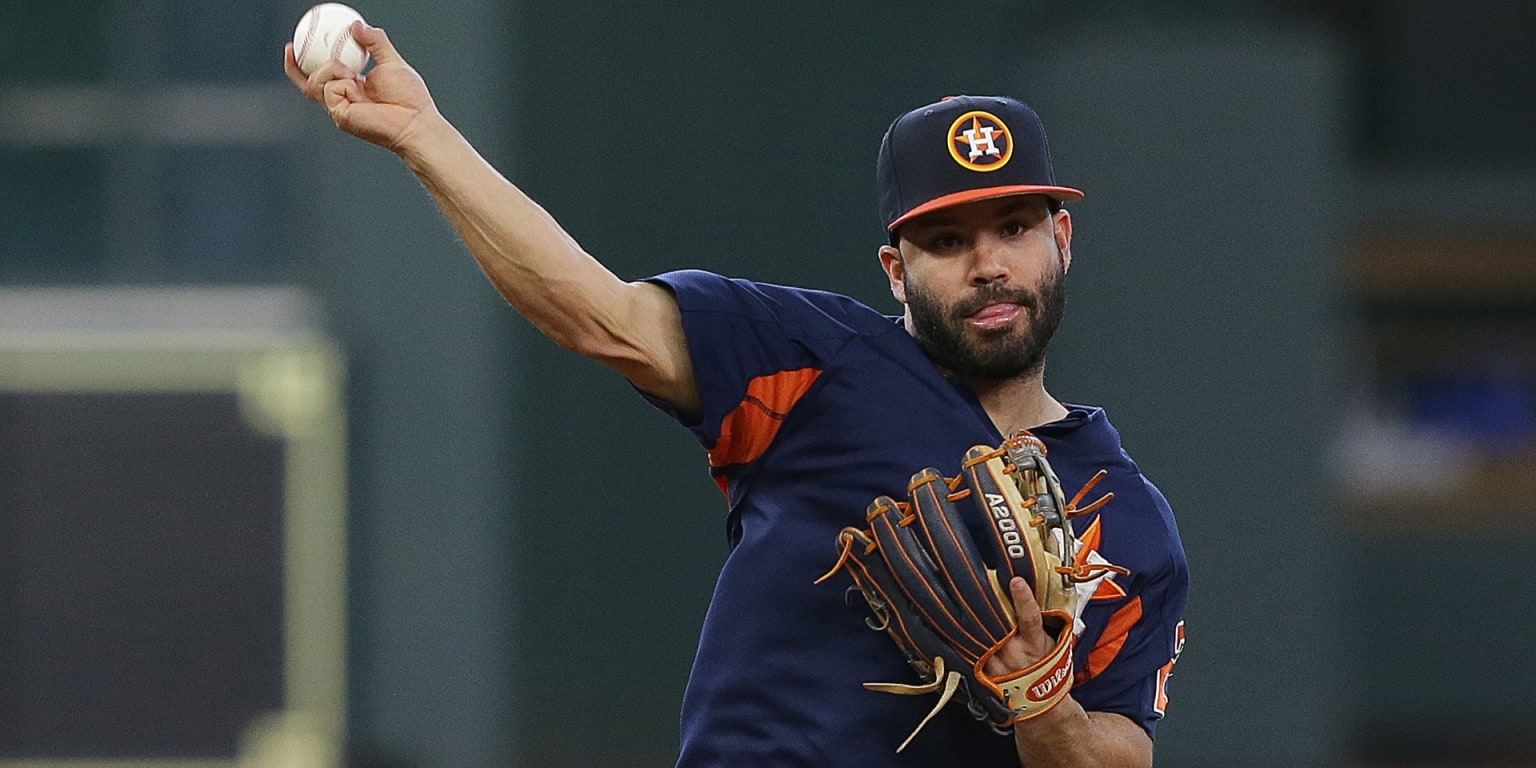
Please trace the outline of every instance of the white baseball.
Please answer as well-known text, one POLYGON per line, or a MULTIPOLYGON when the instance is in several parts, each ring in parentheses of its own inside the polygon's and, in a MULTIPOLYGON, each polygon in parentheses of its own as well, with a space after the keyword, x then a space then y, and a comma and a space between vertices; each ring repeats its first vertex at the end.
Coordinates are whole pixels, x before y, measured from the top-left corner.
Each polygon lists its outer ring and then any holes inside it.
POLYGON ((361 72, 368 60, 368 52, 352 37, 351 22, 362 20, 362 16, 354 9, 342 3, 327 2, 313 6, 302 16, 295 30, 293 42, 294 56, 300 69, 306 74, 311 74, 331 59, 338 59, 354 72, 361 72))

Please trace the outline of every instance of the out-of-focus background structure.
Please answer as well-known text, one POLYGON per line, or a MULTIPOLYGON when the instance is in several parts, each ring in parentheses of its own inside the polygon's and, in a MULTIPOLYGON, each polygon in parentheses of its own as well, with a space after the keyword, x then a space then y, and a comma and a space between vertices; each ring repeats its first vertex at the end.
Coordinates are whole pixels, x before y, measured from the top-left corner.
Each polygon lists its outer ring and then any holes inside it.
MULTIPOLYGON (((426 76, 445 115, 594 254, 627 279, 681 267, 843 291, 895 313, 877 269, 872 161, 883 129, 898 112, 953 92, 1006 92, 1035 104, 1047 123, 1060 180, 1081 188, 1068 316, 1049 365, 1055 395, 1110 406, 1133 454, 1175 503, 1193 571, 1188 638, 1159 740, 1159 766, 1240 768, 1536 766, 1536 583, 1527 573, 1536 544, 1536 3, 1408 0, 964 4, 904 1, 642 4, 371 0, 357 5, 426 76)), ((290 0, 9 0, 0 11, 0 765, 247 765, 465 768, 672 764, 679 699, 724 543, 725 507, 691 438, 600 367, 557 349, 501 304, 405 167, 385 152, 341 135, 282 78, 279 52, 307 3, 290 0)))

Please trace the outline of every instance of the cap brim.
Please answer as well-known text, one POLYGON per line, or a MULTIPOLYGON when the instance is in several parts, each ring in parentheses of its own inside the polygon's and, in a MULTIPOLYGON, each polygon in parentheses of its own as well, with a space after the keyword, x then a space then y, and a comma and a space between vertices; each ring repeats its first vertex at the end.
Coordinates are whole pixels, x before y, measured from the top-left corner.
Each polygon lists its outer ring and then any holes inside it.
POLYGON ((897 227, 913 218, 938 210, 966 203, 1006 196, 1032 194, 1042 194, 1062 202, 1076 201, 1084 198, 1084 193, 1078 189, 1054 186, 1022 185, 1010 185, 967 190, 939 197, 918 206, 899 217, 888 226, 888 231, 892 231, 897 227))

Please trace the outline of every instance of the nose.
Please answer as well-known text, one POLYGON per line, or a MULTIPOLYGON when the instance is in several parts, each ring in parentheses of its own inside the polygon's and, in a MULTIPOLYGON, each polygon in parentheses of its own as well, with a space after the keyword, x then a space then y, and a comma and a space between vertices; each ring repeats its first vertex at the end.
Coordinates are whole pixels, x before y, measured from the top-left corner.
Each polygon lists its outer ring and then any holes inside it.
POLYGON ((979 286, 998 281, 1006 281, 1010 275, 1010 269, 1006 257, 1006 250, 995 237, 983 237, 978 239, 974 248, 970 282, 974 285, 979 286))

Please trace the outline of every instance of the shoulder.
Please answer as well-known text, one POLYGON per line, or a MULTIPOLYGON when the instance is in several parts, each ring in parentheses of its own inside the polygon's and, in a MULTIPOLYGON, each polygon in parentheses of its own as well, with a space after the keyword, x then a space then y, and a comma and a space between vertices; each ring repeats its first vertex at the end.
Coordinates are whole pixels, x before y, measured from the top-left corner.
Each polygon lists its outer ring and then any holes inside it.
POLYGON ((777 324, 789 329, 876 336, 899 328, 890 318, 856 299, 832 292, 727 277, 703 270, 679 270, 656 275, 646 280, 669 289, 675 297, 682 312, 728 315, 777 324))
POLYGON ((1187 564, 1172 505, 1160 488, 1147 476, 1123 446, 1119 434, 1102 407, 1070 405, 1068 418, 1039 429, 1050 451, 1049 456, 1064 484, 1069 497, 1101 469, 1109 473, 1081 503, 1085 504, 1108 492, 1114 497, 1088 524, 1101 528, 1104 556, 1149 578, 1183 580, 1187 564))

